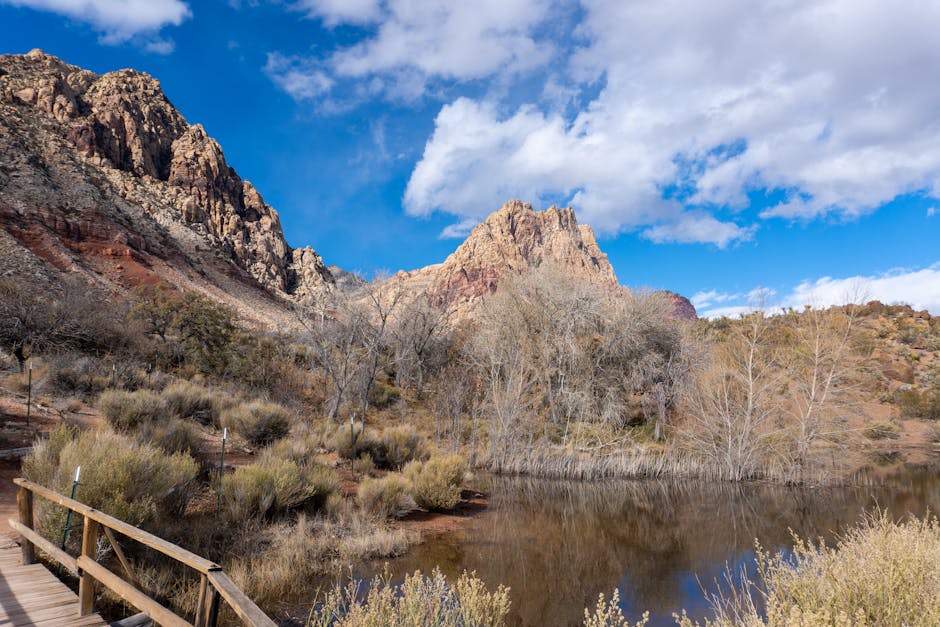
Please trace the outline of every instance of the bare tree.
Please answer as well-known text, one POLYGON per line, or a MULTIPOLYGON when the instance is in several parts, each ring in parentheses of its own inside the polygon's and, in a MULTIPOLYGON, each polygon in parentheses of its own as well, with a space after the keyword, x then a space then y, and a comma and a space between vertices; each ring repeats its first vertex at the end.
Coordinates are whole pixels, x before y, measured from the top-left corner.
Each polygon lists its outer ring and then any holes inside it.
POLYGON ((423 292, 400 309, 392 332, 395 346, 396 375, 400 385, 413 384, 416 395, 421 398, 428 369, 442 362, 449 337, 451 313, 448 309, 437 304, 428 292, 423 292))
POLYGON ((305 329, 304 340, 310 349, 311 365, 323 373, 330 387, 327 416, 331 420, 335 420, 355 381, 361 377, 371 359, 371 355, 366 345, 369 323, 367 310, 338 290, 323 295, 315 302, 306 303, 297 309, 298 318, 305 329))
POLYGON ((775 420, 779 413, 779 390, 785 378, 776 346, 770 337, 770 324, 761 310, 746 315, 730 329, 727 336, 711 345, 711 362, 699 375, 689 393, 689 415, 678 434, 680 442, 714 464, 723 478, 730 480, 741 480, 758 474, 760 467, 771 455, 775 434, 775 420))

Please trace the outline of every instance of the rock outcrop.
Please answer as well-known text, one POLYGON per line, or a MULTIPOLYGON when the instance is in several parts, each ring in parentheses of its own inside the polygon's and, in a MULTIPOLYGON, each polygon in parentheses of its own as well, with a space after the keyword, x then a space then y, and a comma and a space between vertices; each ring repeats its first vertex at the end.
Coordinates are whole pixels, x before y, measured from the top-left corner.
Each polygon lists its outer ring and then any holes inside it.
POLYGON ((544 263, 552 263, 570 275, 601 286, 616 287, 618 283, 615 273, 606 256, 599 248, 591 227, 578 223, 573 209, 552 207, 540 212, 534 210, 530 204, 512 199, 473 229, 463 244, 440 265, 435 267, 433 291, 445 302, 462 304, 471 303, 494 291, 502 277, 527 271, 531 267, 544 263))
POLYGON ((0 55, 0 205, 3 258, 38 260, 56 270, 79 271, 125 288, 158 280, 229 296, 267 302, 300 300, 332 287, 334 279, 313 249, 292 249, 285 240, 277 212, 265 203, 259 192, 228 165, 220 145, 198 124, 190 125, 167 98, 157 80, 142 72, 123 70, 97 75, 35 50, 26 55, 0 55), (125 260, 120 264, 106 262, 116 257, 125 260), (123 276, 113 266, 122 264, 123 276))

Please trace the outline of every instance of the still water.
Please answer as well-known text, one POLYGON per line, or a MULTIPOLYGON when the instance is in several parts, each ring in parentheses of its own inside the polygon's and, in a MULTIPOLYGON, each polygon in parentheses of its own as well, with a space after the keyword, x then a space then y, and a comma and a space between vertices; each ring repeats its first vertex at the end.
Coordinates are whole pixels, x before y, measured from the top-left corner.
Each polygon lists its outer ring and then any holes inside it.
POLYGON ((652 625, 673 625, 672 613, 685 608, 694 619, 708 615, 707 593, 714 591, 726 568, 753 567, 755 538, 767 549, 786 549, 792 546, 790 530, 804 537, 830 539, 857 523, 865 513, 880 507, 896 518, 940 511, 940 478, 936 470, 913 470, 867 485, 833 488, 794 488, 756 484, 737 485, 655 481, 579 482, 490 477, 478 486, 489 494, 489 508, 458 531, 435 537, 388 564, 394 576, 420 569, 426 573, 438 565, 449 579, 465 570, 474 571, 493 588, 500 582, 511 587, 512 608, 511 625, 576 625, 582 620, 584 607, 594 605, 598 594, 619 588, 624 615, 635 620, 648 609, 652 625))

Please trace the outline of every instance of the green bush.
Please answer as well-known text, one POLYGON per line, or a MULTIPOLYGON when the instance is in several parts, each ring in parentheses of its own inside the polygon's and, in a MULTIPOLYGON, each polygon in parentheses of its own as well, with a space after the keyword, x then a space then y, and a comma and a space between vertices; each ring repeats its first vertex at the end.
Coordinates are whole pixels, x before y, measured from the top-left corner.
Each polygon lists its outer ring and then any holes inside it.
MULTIPOLYGON (((166 453, 155 447, 136 442, 128 436, 108 431, 78 431, 61 426, 52 432, 48 439, 37 442, 32 452, 23 461, 23 473, 26 478, 64 494, 69 495, 76 467, 81 466, 81 480, 76 499, 136 526, 145 526, 162 515, 180 515, 188 500, 190 488, 198 470, 197 464, 187 455, 166 453)), ((38 504, 37 519, 40 529, 49 538, 61 537, 65 516, 63 509, 44 501, 38 504)))
POLYGON ((414 503, 410 494, 410 486, 409 481, 399 474, 389 474, 384 477, 376 479, 366 478, 360 483, 356 498, 357 502, 362 510, 378 518, 386 518, 396 516, 411 507, 414 503))
POLYGON ((154 421, 143 425, 136 432, 137 440, 145 444, 149 443, 168 453, 183 453, 194 455, 199 451, 202 442, 202 438, 198 428, 194 425, 179 418, 173 417, 167 420, 154 421))
POLYGON ((228 511, 233 520, 268 517, 297 508, 319 509, 325 505, 330 495, 337 490, 338 484, 335 472, 323 464, 311 463, 305 466, 291 460, 278 458, 272 455, 263 455, 257 462, 236 469, 234 473, 223 478, 222 492, 228 511))
POLYGON ((170 385, 163 390, 161 395, 165 402, 167 409, 176 416, 185 420, 193 420, 204 425, 218 425, 222 403, 211 390, 187 381, 180 381, 170 385))
POLYGON ((165 417, 167 413, 166 405, 160 396, 148 390, 140 390, 133 392, 117 390, 109 390, 102 393, 98 399, 97 406, 104 418, 112 428, 124 432, 133 430, 146 423, 165 417))
POLYGON ((404 470, 404 475, 411 483, 413 496, 417 504, 430 510, 446 510, 453 509, 461 499, 461 484, 467 468, 466 462, 458 455, 446 455, 432 458, 425 462, 415 461, 409 463, 404 470))
POLYGON ((250 443, 256 446, 265 446, 287 436, 295 420, 294 414, 282 406, 274 403, 259 401, 254 401, 234 406, 224 413, 222 419, 223 425, 232 429, 250 443))

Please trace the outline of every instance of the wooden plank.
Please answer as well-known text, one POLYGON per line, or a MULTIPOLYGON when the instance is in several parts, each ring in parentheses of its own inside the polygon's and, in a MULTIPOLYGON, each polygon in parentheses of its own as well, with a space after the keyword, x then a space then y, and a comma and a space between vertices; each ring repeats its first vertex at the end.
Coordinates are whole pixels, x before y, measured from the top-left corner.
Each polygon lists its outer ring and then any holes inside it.
POLYGON ((165 540, 79 502, 64 496, 48 488, 21 478, 17 478, 13 480, 16 485, 27 488, 34 493, 85 516, 86 520, 94 520, 107 527, 179 561, 204 574, 220 568, 218 565, 165 540))
POLYGON ((216 589, 245 624, 254 627, 276 627, 275 623, 250 599, 238 588, 224 572, 217 570, 208 573, 209 582, 216 589))
MULTIPOLYGON (((80 572, 79 591, 80 614, 84 616, 93 612, 95 593, 95 579, 89 571, 79 565, 80 572)), ((84 525, 80 560, 94 562, 97 551, 97 544, 99 529, 99 523, 95 520, 86 518, 84 525)))
POLYGON ((30 542, 58 562, 62 564, 73 574, 77 576, 79 574, 77 564, 75 559, 33 530, 25 527, 15 520, 11 519, 9 521, 10 526, 30 542))
POLYGON ((111 530, 107 526, 103 527, 104 532, 110 543, 126 575, 129 582, 139 588, 139 584, 132 570, 131 566, 124 553, 120 545, 116 540, 111 530))
MULTIPOLYGON (((26 488, 21 486, 17 493, 17 503, 20 522, 24 528, 32 529, 33 525, 33 493, 26 488)), ((22 564, 32 564, 35 560, 35 548, 24 534, 21 543, 22 564)))
POLYGON ((166 627, 191 627, 189 623, 104 567, 84 554, 78 558, 78 565, 81 570, 90 574, 97 580, 127 601, 136 608, 150 615, 156 623, 166 627))

